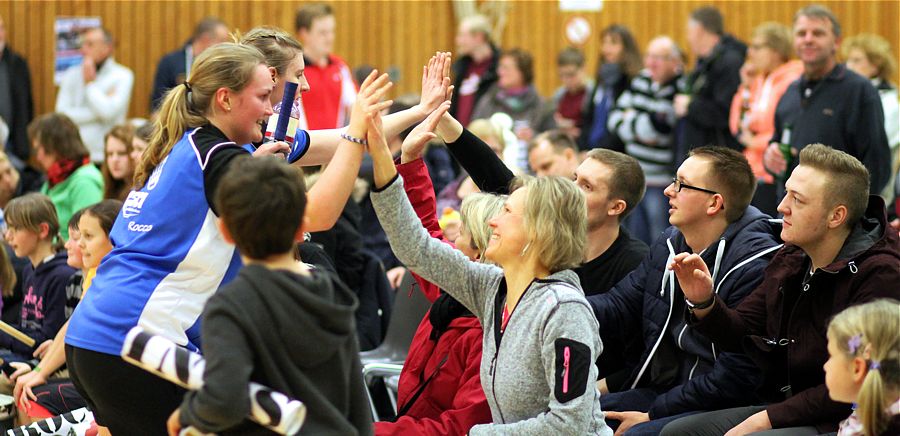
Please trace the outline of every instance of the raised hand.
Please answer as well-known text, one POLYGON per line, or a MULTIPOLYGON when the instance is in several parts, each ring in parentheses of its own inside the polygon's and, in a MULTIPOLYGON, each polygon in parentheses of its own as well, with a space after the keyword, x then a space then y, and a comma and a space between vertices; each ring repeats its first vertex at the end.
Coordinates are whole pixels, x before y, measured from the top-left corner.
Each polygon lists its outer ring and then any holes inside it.
POLYGON ((667 267, 674 271, 686 299, 694 303, 700 303, 705 302, 712 298, 713 284, 711 276, 708 267, 700 256, 696 254, 680 253, 674 257, 673 262, 667 267))
POLYGON ((431 140, 437 137, 434 131, 444 114, 449 110, 450 102, 446 100, 421 123, 412 130, 403 142, 401 150, 401 163, 406 163, 421 158, 426 144, 431 140))
POLYGON ((450 79, 449 76, 451 61, 451 57, 449 52, 437 52, 429 61, 428 65, 423 67, 421 98, 418 107, 423 114, 427 115, 434 111, 443 102, 449 100, 451 93, 450 79))
POLYGON ((373 70, 365 80, 361 86, 355 102, 352 108, 349 126, 347 130, 347 134, 353 137, 362 139, 366 136, 368 120, 366 119, 374 112, 379 112, 388 108, 394 102, 391 100, 381 101, 393 85, 390 81, 387 74, 377 75, 377 70, 373 70))

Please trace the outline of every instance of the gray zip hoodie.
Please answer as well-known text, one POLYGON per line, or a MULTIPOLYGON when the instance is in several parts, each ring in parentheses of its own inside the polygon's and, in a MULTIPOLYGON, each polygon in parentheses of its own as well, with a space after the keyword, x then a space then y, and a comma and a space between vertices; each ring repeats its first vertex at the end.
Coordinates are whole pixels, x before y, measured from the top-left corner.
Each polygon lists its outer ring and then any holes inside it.
POLYGON ((501 313, 505 303, 506 285, 502 270, 495 266, 472 262, 460 252, 430 236, 420 223, 403 190, 402 180, 399 176, 384 188, 371 194, 372 203, 396 256, 411 270, 443 289, 465 306, 479 319, 484 329, 481 382, 492 412, 493 424, 477 425, 470 430, 469 435, 612 435, 612 431, 605 423, 596 386, 597 369, 594 363, 602 350, 598 324, 585 298, 576 274, 569 270, 560 271, 544 279, 533 281, 521 298, 510 317, 504 333, 499 332, 501 313))

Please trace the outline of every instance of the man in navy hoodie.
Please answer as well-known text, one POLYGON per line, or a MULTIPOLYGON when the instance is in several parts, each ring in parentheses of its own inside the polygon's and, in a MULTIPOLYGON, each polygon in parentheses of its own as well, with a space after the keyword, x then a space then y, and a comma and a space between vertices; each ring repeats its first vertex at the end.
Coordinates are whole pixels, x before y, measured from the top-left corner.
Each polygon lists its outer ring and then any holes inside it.
MULTIPOLYGON (((600 335, 605 343, 616 344, 636 336, 643 336, 643 354, 621 391, 604 395, 600 399, 608 421, 626 432, 658 432, 668 422, 678 417, 711 409, 751 404, 756 398, 754 393, 761 380, 759 371, 748 357, 737 353, 722 353, 714 343, 692 329, 680 315, 684 310, 684 298, 674 274, 665 268, 678 253, 697 253, 714 267, 713 276, 717 294, 730 307, 734 307, 760 283, 763 269, 779 247, 770 218, 749 204, 756 185, 751 168, 741 153, 724 147, 701 147, 693 150, 677 171, 675 180, 663 191, 669 199, 670 226, 656 241, 638 268, 617 284, 610 292, 587 297, 600 324, 600 335)), ((605 394, 608 386, 605 379, 598 381, 598 388, 605 394)))

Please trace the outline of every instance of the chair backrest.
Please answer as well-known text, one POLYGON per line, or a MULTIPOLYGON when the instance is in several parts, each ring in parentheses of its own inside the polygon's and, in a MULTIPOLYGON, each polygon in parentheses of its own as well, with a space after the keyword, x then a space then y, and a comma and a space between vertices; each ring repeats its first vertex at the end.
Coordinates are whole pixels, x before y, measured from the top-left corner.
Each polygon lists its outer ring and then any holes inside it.
POLYGON ((402 363, 406 358, 412 339, 422 319, 431 307, 431 303, 421 291, 411 273, 407 272, 396 292, 390 320, 383 343, 377 349, 360 353, 363 364, 374 361, 402 363))

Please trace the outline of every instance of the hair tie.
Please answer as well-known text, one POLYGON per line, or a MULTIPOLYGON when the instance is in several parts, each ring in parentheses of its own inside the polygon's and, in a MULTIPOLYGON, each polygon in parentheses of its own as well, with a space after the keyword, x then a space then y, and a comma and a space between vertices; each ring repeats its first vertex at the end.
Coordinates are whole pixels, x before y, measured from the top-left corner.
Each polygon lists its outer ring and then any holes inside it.
POLYGON ((183 84, 187 90, 187 92, 192 92, 192 89, 190 84, 188 83, 190 82, 185 81, 183 84))
POLYGON ((871 360, 869 364, 869 369, 872 370, 876 370, 880 369, 880 362, 876 360, 871 360))
POLYGON ((851 354, 855 355, 857 351, 862 345, 862 334, 860 333, 851 337, 847 342, 848 348, 851 354))

